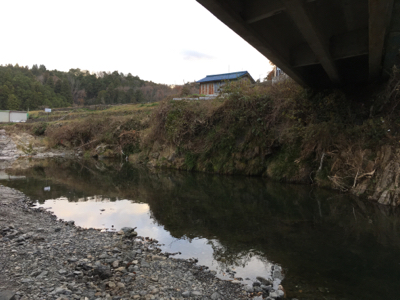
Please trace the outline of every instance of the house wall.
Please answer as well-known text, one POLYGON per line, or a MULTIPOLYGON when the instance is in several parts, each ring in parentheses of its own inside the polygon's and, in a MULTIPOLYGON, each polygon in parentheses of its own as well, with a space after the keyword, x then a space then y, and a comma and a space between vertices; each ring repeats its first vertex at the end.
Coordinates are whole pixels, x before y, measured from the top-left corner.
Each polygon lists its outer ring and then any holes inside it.
POLYGON ((10 117, 9 119, 10 114, 9 111, 0 111, 0 122, 10 122, 10 117))
POLYGON ((26 122, 27 118, 27 112, 11 111, 10 114, 10 122, 26 122))
POLYGON ((200 94, 209 95, 215 94, 214 93, 214 83, 212 82, 210 83, 201 83, 200 86, 200 94))
POLYGON ((200 85, 200 94, 208 95, 219 94, 220 92, 220 88, 226 83, 220 81, 220 82, 202 83, 200 85))

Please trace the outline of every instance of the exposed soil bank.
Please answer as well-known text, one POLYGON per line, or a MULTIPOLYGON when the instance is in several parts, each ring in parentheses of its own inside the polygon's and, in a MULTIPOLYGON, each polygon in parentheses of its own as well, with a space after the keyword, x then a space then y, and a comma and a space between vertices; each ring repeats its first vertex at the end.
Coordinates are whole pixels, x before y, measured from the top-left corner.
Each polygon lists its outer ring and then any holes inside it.
POLYGON ((4 129, 0 129, 0 170, 9 168, 20 169, 24 169, 28 168, 30 164, 26 159, 35 158, 62 157, 71 158, 81 155, 79 151, 74 151, 66 149, 47 149, 40 140, 25 132, 11 133, 7 133, 4 129))
POLYGON ((72 221, 57 220, 56 216, 43 209, 35 209, 31 207, 31 200, 22 193, 0 185, 0 271, 0 299, 136 299, 246 299, 248 294, 240 283, 219 280, 205 267, 198 266, 192 261, 171 258, 166 254, 161 253, 157 246, 157 241, 137 236, 133 229, 127 228, 118 233, 108 232, 103 233, 93 229, 85 229, 75 226, 72 221))

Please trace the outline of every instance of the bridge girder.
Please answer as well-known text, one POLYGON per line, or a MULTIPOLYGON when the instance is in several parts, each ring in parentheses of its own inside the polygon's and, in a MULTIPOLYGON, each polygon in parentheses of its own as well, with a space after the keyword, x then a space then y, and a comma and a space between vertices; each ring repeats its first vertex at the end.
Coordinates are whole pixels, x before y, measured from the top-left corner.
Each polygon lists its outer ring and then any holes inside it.
POLYGON ((219 0, 196 0, 224 23, 300 84, 319 87, 343 85, 371 81, 388 75, 391 67, 399 61, 398 54, 400 47, 400 0, 219 0))

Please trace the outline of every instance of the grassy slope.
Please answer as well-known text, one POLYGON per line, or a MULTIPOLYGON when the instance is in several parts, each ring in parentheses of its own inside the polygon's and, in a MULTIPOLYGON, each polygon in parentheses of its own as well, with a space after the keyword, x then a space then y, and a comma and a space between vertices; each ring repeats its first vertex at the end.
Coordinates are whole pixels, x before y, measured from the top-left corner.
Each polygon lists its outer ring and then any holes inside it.
POLYGON ((398 74, 394 74, 393 80, 385 87, 344 90, 313 91, 302 88, 290 80, 271 86, 253 86, 233 85, 227 88, 225 98, 208 101, 173 101, 166 99, 158 104, 124 105, 111 107, 101 110, 79 109, 52 112, 50 118, 43 112, 30 112, 30 118, 35 122, 10 126, 2 125, 9 130, 23 130, 41 136, 48 147, 64 147, 82 150, 88 155, 99 154, 95 149, 100 145, 106 145, 100 154, 106 156, 129 155, 132 160, 148 162, 155 166, 228 174, 260 175, 288 182, 316 182, 321 186, 328 186, 346 190, 352 186, 356 177, 373 171, 376 167, 376 159, 383 145, 396 145, 399 141, 397 128, 400 123, 397 90, 398 74))
MULTIPOLYGON (((152 114, 150 131, 143 137, 141 147, 145 153, 134 155, 133 160, 148 158, 151 164, 155 166, 228 174, 260 175, 287 182, 306 183, 316 183, 321 186, 348 190, 360 182, 371 178, 371 172, 386 168, 387 157, 394 154, 383 155, 385 147, 395 149, 399 143, 400 103, 397 90, 397 74, 386 86, 353 87, 349 89, 317 91, 307 90, 290 81, 283 82, 271 87, 259 85, 254 87, 233 85, 226 91, 230 95, 222 99, 204 102, 191 102, 163 101, 152 114)), ((367 185, 356 193, 364 193, 367 185)), ((370 184, 375 184, 376 179, 372 179, 370 184)), ((371 192, 377 187, 371 187, 371 192)))
POLYGON ((49 148, 65 148, 78 150, 82 150, 89 155, 92 150, 101 144, 108 144, 108 156, 114 156, 119 155, 125 146, 130 153, 128 148, 132 148, 132 142, 136 144, 138 136, 138 132, 148 127, 148 124, 152 110, 159 104, 157 103, 150 104, 142 104, 111 106, 101 110, 95 109, 82 108, 58 110, 48 114, 41 111, 31 111, 29 119, 27 123, 13 123, 3 124, 0 126, 10 132, 18 132, 23 131, 36 135, 41 143, 49 148))

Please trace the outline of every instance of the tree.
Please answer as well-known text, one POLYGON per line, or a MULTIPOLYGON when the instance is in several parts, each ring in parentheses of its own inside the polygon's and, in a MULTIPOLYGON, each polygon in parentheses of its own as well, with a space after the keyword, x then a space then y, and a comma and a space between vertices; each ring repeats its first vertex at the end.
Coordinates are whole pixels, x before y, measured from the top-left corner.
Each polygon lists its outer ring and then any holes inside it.
POLYGON ((135 91, 135 95, 134 93, 136 101, 140 103, 140 102, 144 102, 145 101, 143 93, 141 90, 138 89, 135 91))
POLYGON ((40 73, 42 73, 46 72, 46 67, 44 65, 40 65, 39 69, 40 73))
POLYGON ((57 80, 54 88, 55 93, 59 94, 60 92, 61 94, 62 84, 61 80, 57 80))
POLYGON ((96 100, 96 104, 105 104, 106 102, 106 98, 107 92, 104 90, 103 90, 99 92, 97 97, 96 100))
POLYGON ((7 109, 12 110, 18 110, 20 107, 21 102, 14 94, 10 94, 8 97, 7 104, 7 109))
POLYGON ((37 65, 38 64, 35 64, 33 65, 31 70, 33 75, 35 75, 35 76, 39 74, 39 69, 37 65))
POLYGON ((61 86, 61 90, 60 94, 64 97, 66 102, 70 104, 73 104, 73 99, 70 85, 68 81, 69 80, 64 79, 62 82, 61 86))
POLYGON ((8 99, 9 95, 13 94, 14 90, 14 88, 10 82, 8 81, 6 81, 3 86, 0 86, 0 109, 8 109, 8 99))
POLYGON ((54 89, 54 81, 52 76, 49 76, 47 79, 46 85, 47 85, 52 89, 54 89))

